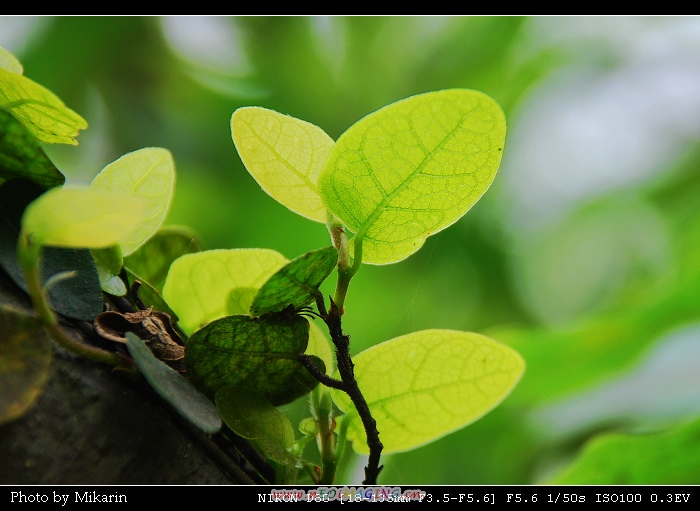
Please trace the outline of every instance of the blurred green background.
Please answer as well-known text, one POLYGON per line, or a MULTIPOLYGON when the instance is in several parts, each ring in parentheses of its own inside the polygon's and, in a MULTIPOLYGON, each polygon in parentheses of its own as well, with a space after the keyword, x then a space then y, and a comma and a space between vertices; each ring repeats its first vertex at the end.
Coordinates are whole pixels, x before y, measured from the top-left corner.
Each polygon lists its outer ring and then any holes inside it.
MULTIPOLYGON (((411 452, 385 456, 381 484, 534 484, 548 482, 623 484, 700 484, 700 370, 700 150, 700 17, 368 17, 138 17, 0 17, 0 44, 21 59, 25 75, 53 91, 90 123, 75 147, 45 147, 48 154, 71 183, 88 183, 105 165, 127 152, 154 145, 171 150, 178 170, 176 192, 168 223, 191 226, 206 248, 270 247, 290 258, 330 244, 326 229, 289 211, 265 194, 243 167, 231 139, 229 119, 238 106, 265 106, 319 125, 334 139, 359 118, 389 103, 417 93, 455 87, 479 89, 503 106, 509 127, 503 164, 490 190, 462 220, 428 240, 422 249, 405 261, 389 266, 364 266, 351 283, 344 322, 355 353, 385 340, 427 327, 483 332, 518 349, 527 362, 526 375, 502 405, 476 423, 411 452)), ((339 476, 339 484, 360 481, 364 459, 352 456, 339 476)))

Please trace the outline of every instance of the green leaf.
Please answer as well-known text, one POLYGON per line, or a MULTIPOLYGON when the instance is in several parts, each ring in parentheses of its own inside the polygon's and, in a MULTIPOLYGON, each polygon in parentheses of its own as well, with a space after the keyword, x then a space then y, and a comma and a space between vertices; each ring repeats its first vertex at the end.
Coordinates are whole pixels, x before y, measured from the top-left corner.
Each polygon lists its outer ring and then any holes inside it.
MULTIPOLYGON (((53 247, 45 247, 41 253, 39 264, 39 272, 42 285, 52 282, 48 290, 48 301, 51 308, 58 313, 71 318, 90 321, 103 310, 103 298, 96 266, 89 250, 53 247), (56 276, 67 272, 74 273, 73 277, 56 280, 56 276)), ((0 264, 16 284, 25 291, 28 291, 23 272, 17 257, 17 245, 23 212, 29 204, 42 194, 43 190, 38 184, 21 178, 17 178, 0 184, 0 264)))
POLYGON ((265 192, 292 211, 312 220, 325 223, 327 218, 326 209, 319 195, 317 184, 318 177, 335 142, 319 127, 304 121, 260 107, 244 107, 236 110, 231 117, 232 138, 243 163, 265 192))
POLYGON ((251 305, 258 291, 258 288, 246 287, 238 287, 231 290, 227 299, 226 308, 226 315, 245 315, 249 313, 251 305))
POLYGON ((7 179, 22 177, 32 180, 44 188, 50 188, 63 185, 65 178, 46 155, 36 137, 32 134, 18 121, 10 113, 0 109, 0 177, 7 179))
POLYGON ((17 119, 41 142, 77 145, 76 139, 80 130, 87 129, 87 123, 80 115, 68 108, 57 96, 47 89, 22 75, 0 66, 0 108, 9 112, 17 119))
POLYGON ((359 120, 340 137, 333 148, 319 179, 320 193, 329 211, 339 218, 355 236, 355 246, 362 241, 362 261, 373 264, 388 264, 402 260, 418 250, 428 237, 450 226, 466 213, 488 189, 500 164, 505 140, 506 124, 503 112, 495 101, 481 92, 463 89, 451 89, 416 95, 389 105, 359 120))
POLYGON ((278 252, 267 249, 216 249, 182 256, 172 263, 163 288, 163 297, 181 320, 179 325, 186 333, 190 333, 215 320, 227 315, 229 295, 233 289, 240 287, 258 288, 273 274, 289 261, 278 252))
POLYGON ((169 227, 160 228, 145 244, 124 259, 124 265, 153 286, 157 291, 161 293, 170 266, 174 260, 186 254, 198 252, 202 250, 201 244, 192 231, 183 227, 169 227))
POLYGON ((23 73, 23 67, 19 60, 13 55, 4 48, 0 46, 0 68, 4 69, 17 74, 22 75, 23 73))
MULTIPOLYGON (((525 365, 521 356, 509 347, 479 334, 459 331, 434 329, 411 333, 372 347, 353 357, 355 376, 377 424, 385 454, 409 450, 440 438, 477 420, 494 408, 508 395, 522 376, 525 365)), ((347 436, 353 443, 354 450, 361 454, 369 453, 364 428, 351 401, 345 393, 331 389, 332 398, 338 407, 347 414, 348 427, 347 436)))
POLYGON ((309 339, 306 353, 318 357, 324 364, 328 375, 332 374, 334 370, 335 359, 334 350, 327 336, 314 322, 310 320, 309 339))
POLYGON ((215 402, 223 420, 234 433, 253 442, 267 458, 286 466, 300 468, 302 467, 301 459, 287 451, 294 445, 294 433, 292 425, 286 415, 275 408, 260 394, 249 389, 244 389, 233 386, 222 387, 216 394, 215 402))
POLYGON ((175 172, 173 159, 171 153, 165 149, 151 147, 128 153, 106 166, 93 180, 90 186, 92 189, 123 193, 132 196, 140 198, 144 204, 144 212, 138 227, 120 241, 120 247, 124 256, 128 256, 143 244, 159 229, 167 215, 172 199, 175 180, 175 172))
POLYGON ((212 322, 191 335, 186 345, 185 362, 190 380, 208 396, 213 397, 221 389, 227 386, 243 387, 261 393, 275 406, 288 403, 312 390, 318 383, 298 361, 298 356, 306 351, 309 335, 309 323, 304 317, 280 313, 258 318, 241 315, 225 317, 212 322))
POLYGON ((117 244, 112 246, 100 249, 92 249, 91 253, 95 262, 100 282, 101 289, 105 292, 115 296, 122 296, 126 295, 127 291, 125 284, 120 275, 123 264, 123 260, 121 252, 117 244))
POLYGON ((37 400, 44 385, 48 379, 52 355, 51 341, 39 321, 32 316, 4 307, 0 307, 0 426, 24 415, 37 400))
POLYGON ((700 420, 696 420, 665 431, 643 434, 607 434, 596 437, 585 446, 579 458, 563 471, 545 483, 559 485, 697 485, 700 473, 700 457, 697 453, 698 439, 700 432, 700 420))
POLYGON ((141 198, 120 193, 88 188, 53 188, 31 203, 26 209, 22 219, 22 229, 25 234, 31 236, 31 241, 36 244, 68 247, 103 248, 116 244, 129 235, 137 228, 142 218, 144 208, 141 198))
POLYGON ((308 252, 294 259, 271 276, 259 290, 252 303, 250 313, 255 316, 274 311, 280 311, 290 306, 298 309, 314 301, 320 293, 319 286, 330 274, 337 264, 338 258, 338 250, 333 246, 308 252))
POLYGON ((166 364, 155 357, 144 341, 131 332, 125 333, 127 347, 136 364, 143 375, 156 392, 186 419, 207 433, 212 434, 217 433, 221 428, 221 420, 215 405, 200 392, 186 379, 166 364))

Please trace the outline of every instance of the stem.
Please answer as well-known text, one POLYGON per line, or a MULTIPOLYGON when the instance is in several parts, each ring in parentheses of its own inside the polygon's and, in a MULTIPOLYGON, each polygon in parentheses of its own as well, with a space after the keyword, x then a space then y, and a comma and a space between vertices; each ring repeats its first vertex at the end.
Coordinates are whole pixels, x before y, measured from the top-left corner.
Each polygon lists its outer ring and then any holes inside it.
POLYGON ((329 392, 324 386, 317 386, 312 397, 312 406, 315 419, 318 425, 317 443, 321 456, 321 474, 317 484, 332 484, 334 480, 338 463, 338 458, 336 448, 336 436, 334 432, 335 420, 332 415, 332 403, 329 392))
POLYGON ((60 326, 57 316, 49 306, 45 291, 42 287, 39 272, 40 246, 32 243, 24 233, 20 233, 18 244, 18 259, 22 267, 25 280, 34 308, 36 316, 42 323, 51 337, 57 344, 71 352, 113 366, 123 366, 127 360, 117 354, 106 351, 83 343, 66 334, 60 326))

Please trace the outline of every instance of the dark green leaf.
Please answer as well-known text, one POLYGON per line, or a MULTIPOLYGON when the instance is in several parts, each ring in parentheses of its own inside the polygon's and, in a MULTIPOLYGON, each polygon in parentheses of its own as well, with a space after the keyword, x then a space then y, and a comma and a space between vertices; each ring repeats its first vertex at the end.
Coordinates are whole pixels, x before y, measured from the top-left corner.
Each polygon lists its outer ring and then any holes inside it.
POLYGON ((205 432, 212 434, 218 432, 221 427, 221 420, 215 405, 192 385, 181 375, 166 364, 155 357, 144 341, 131 332, 127 332, 125 336, 127 340, 127 347, 136 364, 143 375, 158 394, 169 403, 183 416, 205 432))
POLYGON ((305 253, 291 261, 271 277, 267 281, 260 289, 254 299, 250 311, 252 315, 257 316, 270 312, 283 310, 291 305, 296 309, 309 304, 320 294, 319 287, 337 265, 338 253, 334 246, 305 253))
POLYGON ((46 189, 62 185, 65 181, 63 174, 58 170, 47 156, 36 138, 18 121, 9 113, 4 110, 0 109, 0 176, 6 179, 21 177, 31 180, 46 189))
POLYGON ((291 454, 288 450, 294 443, 294 433, 292 425, 284 413, 279 411, 260 394, 249 389, 232 386, 222 387, 216 394, 215 401, 222 419, 236 434, 253 442, 262 452, 266 457, 285 466, 301 468, 303 463, 298 457, 291 454))
MULTIPOLYGON (((212 322, 192 334, 186 344, 185 361, 190 380, 207 395, 213 397, 221 388, 232 385, 251 389, 262 394, 275 406, 288 403, 312 390, 318 383, 298 361, 298 356, 306 351, 309 335, 309 323, 306 318, 281 312, 271 314, 258 318, 242 315, 228 316, 212 322)), ((319 364, 323 365, 320 359, 316 359, 319 364)))
POLYGON ((51 358, 51 345, 48 336, 38 320, 33 317, 3 306, 0 310, 0 424, 19 418, 29 409, 36 400, 48 377, 51 358))

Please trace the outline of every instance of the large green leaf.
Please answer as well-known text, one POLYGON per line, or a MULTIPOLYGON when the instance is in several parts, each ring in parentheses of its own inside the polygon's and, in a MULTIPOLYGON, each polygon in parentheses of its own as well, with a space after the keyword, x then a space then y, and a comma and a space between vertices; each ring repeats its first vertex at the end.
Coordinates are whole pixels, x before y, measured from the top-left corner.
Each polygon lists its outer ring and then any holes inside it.
POLYGON ((52 188, 34 201, 26 208, 22 220, 22 230, 35 244, 67 247, 104 248, 118 243, 133 232, 141 221, 144 209, 142 198, 127 195, 122 193, 95 189, 74 187, 70 188, 52 188))
POLYGON ((123 193, 132 196, 140 198, 144 205, 143 215, 136 229, 131 232, 128 236, 120 240, 120 247, 124 256, 128 256, 148 240, 158 229, 162 224, 168 213, 172 199, 175 180, 174 162, 171 153, 166 149, 150 147, 128 153, 106 166, 93 180, 90 186, 92 189, 123 193))
POLYGON ((51 343, 40 322, 32 316, 4 307, 0 307, 0 425, 20 417, 35 403, 48 377, 51 360, 51 343))
POLYGON ((288 451, 294 444, 294 431, 290 421, 285 414, 278 410, 260 394, 252 390, 233 386, 222 387, 216 394, 215 402, 223 420, 233 432, 244 438, 251 440, 262 452, 269 459, 286 466, 301 468, 302 464, 300 459, 288 451))
POLYGON ((244 107, 236 110, 233 114, 231 120, 232 137, 241 159, 249 172, 269 195, 293 211, 312 220, 326 223, 327 216, 326 209, 319 195, 317 184, 318 177, 334 143, 332 139, 319 127, 304 121, 260 107, 244 107))
POLYGON ((7 179, 15 177, 22 177, 32 180, 44 188, 49 188, 62 185, 65 179, 45 153, 36 137, 32 134, 18 121, 9 113, 0 109, 0 177, 7 179))
MULTIPOLYGON (((298 360, 299 355, 305 352, 309 337, 309 323, 305 317, 283 313, 275 313, 259 318, 242 315, 229 316, 213 321, 191 335, 186 345, 185 362, 190 380, 207 395, 213 398, 220 389, 229 386, 234 386, 251 389, 262 394, 275 406, 288 403, 312 390, 319 383, 298 360)), ((321 370, 326 370, 320 359, 316 359, 321 370)))
POLYGON ((216 319, 226 316, 230 292, 239 287, 258 289, 272 275, 289 261, 278 252, 267 249, 216 249, 182 256, 171 264, 163 289, 163 297, 179 317, 179 325, 186 333, 190 333, 216 319))
POLYGON ((144 341, 131 332, 126 332, 125 336, 128 350, 142 374, 158 394, 169 403, 185 418, 204 431, 210 434, 218 432, 221 427, 221 421, 216 407, 213 402, 196 389, 187 379, 163 362, 155 357, 144 341))
POLYGON ((290 305, 296 309, 307 305, 316 299, 320 293, 319 287, 330 274, 337 264, 338 258, 338 250, 333 246, 322 249, 311 251, 296 258, 272 275, 258 291, 252 303, 250 310, 251 314, 257 316, 270 312, 283 310, 290 305))
MULTIPOLYGON (((509 347, 480 334, 459 331, 434 329, 411 333, 374 346, 353 357, 356 379, 376 422, 385 453, 404 451, 426 444, 479 419, 505 399, 522 376, 525 364, 521 356, 509 347)), ((331 389, 333 400, 340 409, 347 413, 348 429, 347 436, 353 443, 354 450, 361 454, 368 454, 364 427, 349 397, 343 392, 331 389)))
POLYGON ((402 260, 419 249, 427 237, 451 225, 466 213, 488 189, 499 167, 505 141, 506 125, 503 111, 494 100, 480 92, 463 89, 451 89, 416 95, 389 105, 363 118, 348 129, 336 142, 319 179, 319 189, 327 208, 355 234, 355 247, 361 240, 363 261, 372 264, 387 264, 402 260))
POLYGON ((79 115, 67 107, 57 96, 47 89, 22 75, 0 66, 0 108, 9 112, 16 118, 39 140, 46 143, 59 143, 77 145, 76 139, 80 130, 87 129, 87 122, 79 115))
POLYGON ((579 485, 697 485, 700 480, 700 456, 698 452, 700 432, 700 419, 665 431, 645 434, 607 434, 594 438, 584 448, 580 456, 568 467, 546 482, 546 484, 579 485))

